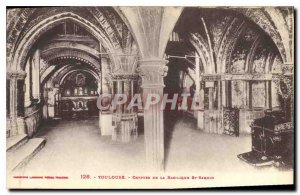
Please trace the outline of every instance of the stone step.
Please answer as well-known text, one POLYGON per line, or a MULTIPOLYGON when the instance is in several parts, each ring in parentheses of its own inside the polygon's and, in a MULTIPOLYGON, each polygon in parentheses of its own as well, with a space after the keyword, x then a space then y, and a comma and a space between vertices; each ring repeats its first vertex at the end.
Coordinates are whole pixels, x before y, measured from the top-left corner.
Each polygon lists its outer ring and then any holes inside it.
POLYGON ((42 149, 45 144, 46 140, 42 138, 31 138, 33 139, 29 139, 28 142, 23 145, 14 151, 6 152, 7 158, 7 171, 10 172, 11 172, 17 168, 20 168, 28 163, 31 158, 38 152, 42 149))
POLYGON ((21 134, 13 136, 12 136, 6 139, 6 151, 9 152, 15 150, 24 144, 28 141, 28 137, 27 134, 21 134))

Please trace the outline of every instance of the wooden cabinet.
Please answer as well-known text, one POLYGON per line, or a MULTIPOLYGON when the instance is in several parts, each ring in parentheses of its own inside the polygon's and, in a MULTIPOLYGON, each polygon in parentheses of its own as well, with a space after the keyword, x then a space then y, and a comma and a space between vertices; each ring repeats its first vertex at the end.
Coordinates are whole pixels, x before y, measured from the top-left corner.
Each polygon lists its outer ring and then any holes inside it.
POLYGON ((252 148, 250 152, 245 153, 238 155, 239 158, 247 162, 256 166, 274 164, 278 166, 282 165, 287 166, 291 166, 293 163, 294 134, 294 130, 292 122, 287 121, 284 114, 279 112, 267 113, 266 112, 266 116, 258 119, 255 119, 251 125, 251 130, 252 148))

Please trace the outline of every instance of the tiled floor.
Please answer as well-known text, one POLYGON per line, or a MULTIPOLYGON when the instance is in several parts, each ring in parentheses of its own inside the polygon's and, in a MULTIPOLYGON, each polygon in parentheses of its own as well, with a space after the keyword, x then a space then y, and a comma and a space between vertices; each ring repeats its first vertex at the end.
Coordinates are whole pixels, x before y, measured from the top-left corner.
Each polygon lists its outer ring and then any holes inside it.
MULTIPOLYGON (((50 122, 42 127, 37 137, 42 137, 46 138, 47 142, 45 146, 24 168, 20 170, 20 174, 27 175, 67 175, 71 177, 79 178, 81 174, 129 174, 137 174, 141 175, 145 173, 144 158, 144 141, 143 135, 140 135, 137 141, 131 144, 120 144, 113 142, 109 136, 100 136, 99 131, 97 118, 87 120, 61 121, 59 120, 50 122)), ((215 178, 213 182, 209 181, 202 181, 201 185, 206 186, 242 185, 257 184, 284 183, 291 183, 293 171, 280 171, 273 167, 258 169, 247 164, 239 160, 236 155, 250 150, 251 146, 251 139, 249 135, 242 135, 239 137, 233 137, 222 135, 206 134, 195 128, 195 121, 187 118, 179 118, 172 128, 166 128, 166 175, 194 176, 212 176, 215 178)), ((184 185, 180 179, 178 186, 184 185)))

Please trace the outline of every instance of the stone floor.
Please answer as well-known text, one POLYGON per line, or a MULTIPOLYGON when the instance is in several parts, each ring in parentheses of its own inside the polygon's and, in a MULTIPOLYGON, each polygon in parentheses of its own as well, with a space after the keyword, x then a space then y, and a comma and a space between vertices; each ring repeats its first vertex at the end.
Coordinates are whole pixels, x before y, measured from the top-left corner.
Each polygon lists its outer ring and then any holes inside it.
MULTIPOLYGON (((24 186, 30 182, 29 186, 58 187, 74 187, 74 185, 88 187, 92 188, 102 186, 98 183, 90 182, 83 184, 79 176, 83 174, 100 175, 111 175, 113 174, 130 176, 137 175, 147 175, 144 163, 144 144, 143 135, 140 135, 137 141, 131 144, 120 144, 113 142, 109 136, 100 136, 99 131, 97 118, 96 119, 64 121, 58 120, 50 122, 40 128, 39 133, 35 136, 46 138, 47 142, 44 148, 23 168, 19 170, 16 174, 27 175, 56 175, 67 176, 75 180, 70 183, 63 183, 56 181, 45 183, 42 181, 22 181, 19 185, 24 186)), ((293 179, 293 170, 281 171, 273 167, 262 168, 258 169, 239 160, 236 155, 250 150, 251 146, 251 139, 249 135, 242 135, 239 137, 233 137, 222 135, 207 134, 195 129, 196 125, 193 119, 182 117, 178 117, 175 123, 166 127, 166 160, 165 175, 178 176, 205 176, 214 177, 214 180, 195 180, 188 183, 184 180, 169 180, 157 184, 157 186, 164 187, 181 187, 185 186, 194 187, 226 186, 239 185, 251 185, 285 183, 292 183, 293 179)), ((119 183, 117 187, 138 185, 136 180, 129 183, 119 183)))

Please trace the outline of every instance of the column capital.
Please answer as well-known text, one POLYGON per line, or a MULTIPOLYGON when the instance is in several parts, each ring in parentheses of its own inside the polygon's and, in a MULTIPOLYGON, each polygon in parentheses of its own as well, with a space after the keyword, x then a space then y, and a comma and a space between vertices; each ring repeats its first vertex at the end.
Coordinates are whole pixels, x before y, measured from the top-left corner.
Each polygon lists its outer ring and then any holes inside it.
POLYGON ((145 59, 141 59, 138 61, 140 66, 155 66, 155 65, 157 66, 162 65, 160 66, 166 65, 169 61, 162 58, 143 58, 145 59))
POLYGON ((6 76, 7 74, 7 78, 12 79, 24 79, 26 76, 26 72, 22 71, 7 71, 6 76))
POLYGON ((111 80, 137 80, 138 78, 138 74, 127 74, 123 73, 121 74, 122 73, 112 74, 114 73, 110 74, 111 80))
POLYGON ((168 68, 166 65, 168 61, 163 59, 141 59, 143 60, 139 60, 139 66, 137 69, 137 71, 142 78, 142 88, 151 88, 164 87, 164 83, 163 78, 167 74, 168 68))

